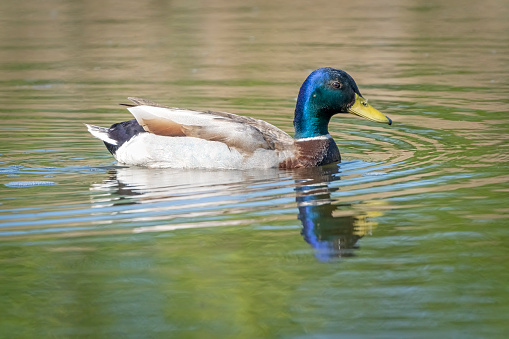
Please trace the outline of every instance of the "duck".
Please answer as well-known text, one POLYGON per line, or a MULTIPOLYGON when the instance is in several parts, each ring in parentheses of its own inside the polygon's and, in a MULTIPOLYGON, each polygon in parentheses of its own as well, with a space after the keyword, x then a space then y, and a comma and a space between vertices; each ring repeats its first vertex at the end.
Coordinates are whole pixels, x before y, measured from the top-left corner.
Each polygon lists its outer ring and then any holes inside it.
POLYGON ((271 124, 255 118, 217 111, 202 111, 183 109, 162 105, 136 97, 128 97, 132 104, 124 104, 135 119, 113 124, 108 128, 85 124, 92 135, 101 140, 120 165, 156 168, 235 169, 270 168, 290 169, 322 166, 341 161, 340 151, 328 130, 329 122, 334 115, 348 113, 375 122, 391 125, 392 120, 370 105, 360 92, 353 78, 345 71, 329 67, 317 69, 310 73, 301 86, 298 94, 293 123, 295 132, 293 137, 271 124))

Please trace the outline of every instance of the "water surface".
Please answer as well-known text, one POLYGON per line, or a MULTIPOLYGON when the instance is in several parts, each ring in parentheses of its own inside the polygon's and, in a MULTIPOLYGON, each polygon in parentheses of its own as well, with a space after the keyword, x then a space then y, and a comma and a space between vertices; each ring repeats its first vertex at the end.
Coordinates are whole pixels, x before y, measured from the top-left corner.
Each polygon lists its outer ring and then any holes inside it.
POLYGON ((508 166, 509 100, 509 5, 504 1, 384 1, 365 0, 358 2, 283 2, 172 1, 4 2, 0 6, 0 95, 2 99, 0 134, 0 334, 10 338, 57 337, 231 337, 348 338, 441 337, 502 338, 508 332, 509 294, 508 166), (88 135, 83 122, 106 126, 130 118, 129 112, 117 104, 134 95, 177 107, 227 111, 263 119, 292 134, 292 115, 299 86, 313 68, 331 66, 349 71, 370 103, 393 119, 393 127, 345 116, 334 118, 329 128, 341 151, 344 162, 314 169, 246 171, 158 170, 118 166, 101 142, 88 135))

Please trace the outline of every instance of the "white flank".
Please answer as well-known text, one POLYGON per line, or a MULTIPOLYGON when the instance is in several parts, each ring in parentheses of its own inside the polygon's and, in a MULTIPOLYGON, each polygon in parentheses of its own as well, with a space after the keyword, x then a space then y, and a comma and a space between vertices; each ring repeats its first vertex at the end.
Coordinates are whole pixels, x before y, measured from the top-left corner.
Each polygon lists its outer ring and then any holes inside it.
POLYGON ((98 126, 93 125, 85 124, 87 127, 89 132, 95 137, 105 142, 113 145, 117 145, 119 143, 115 140, 110 138, 108 134, 109 130, 110 129, 98 126))
POLYGON ((216 141, 212 141, 191 137, 171 137, 161 136, 149 133, 143 133, 136 136, 121 146, 115 154, 116 159, 122 164, 155 168, 190 168, 213 169, 236 169, 269 168, 278 167, 280 162, 293 154, 289 152, 278 152, 271 150, 259 149, 249 155, 244 154, 233 148, 229 148, 226 144, 216 141))

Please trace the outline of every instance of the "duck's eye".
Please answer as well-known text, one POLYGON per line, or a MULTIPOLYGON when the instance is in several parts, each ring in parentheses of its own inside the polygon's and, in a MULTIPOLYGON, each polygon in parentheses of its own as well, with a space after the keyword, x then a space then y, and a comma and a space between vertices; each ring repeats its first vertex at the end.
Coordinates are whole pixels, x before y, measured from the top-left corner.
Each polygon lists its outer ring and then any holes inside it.
POLYGON ((334 88, 339 89, 343 86, 342 85, 340 82, 336 81, 335 81, 333 82, 332 82, 331 86, 334 88))

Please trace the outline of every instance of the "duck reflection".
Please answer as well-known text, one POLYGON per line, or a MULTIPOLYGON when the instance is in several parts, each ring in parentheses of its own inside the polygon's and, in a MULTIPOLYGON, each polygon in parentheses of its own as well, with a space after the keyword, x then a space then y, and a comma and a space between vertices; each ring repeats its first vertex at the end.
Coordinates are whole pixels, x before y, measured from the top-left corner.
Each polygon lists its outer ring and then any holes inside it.
MULTIPOLYGON (((151 226, 136 227, 137 232, 172 230, 190 227, 203 227, 253 224, 252 213, 260 213, 262 209, 280 209, 281 205, 271 203, 277 198, 284 205, 290 204, 294 194, 297 203, 298 213, 297 217, 302 225, 302 237, 314 248, 316 257, 323 262, 354 255, 358 240, 367 234, 371 234, 376 225, 369 218, 382 215, 374 202, 340 203, 335 192, 339 191, 340 165, 335 164, 327 166, 286 171, 276 169, 268 171, 210 171, 131 168, 117 168, 109 170, 109 177, 100 184, 93 184, 91 190, 104 192, 93 196, 94 207, 114 206, 119 207, 107 212, 112 214, 125 213, 127 217, 134 209, 128 205, 144 204, 143 211, 135 220, 141 223, 149 222, 151 226), (216 221, 208 221, 211 217, 216 221), (202 217, 208 220, 203 222, 202 217)), ((292 220, 282 214, 277 220, 292 220)))
POLYGON ((205 170, 189 169, 185 170, 177 169, 153 169, 138 167, 118 167, 108 170, 109 177, 100 184, 92 184, 91 190, 107 192, 107 196, 116 201, 120 198, 131 198, 131 203, 135 204, 162 199, 170 200, 182 197, 190 199, 204 198, 211 196, 228 196, 246 193, 246 186, 252 186, 261 183, 276 183, 285 179, 285 173, 276 169, 250 171, 230 170, 205 170))
POLYGON ((315 250, 315 256, 322 261, 329 261, 337 258, 353 256, 354 250, 358 248, 357 241, 367 234, 371 234, 377 223, 370 221, 370 217, 381 216, 382 212, 376 211, 378 203, 368 202, 356 204, 342 204, 331 198, 331 194, 339 189, 330 187, 331 183, 340 179, 339 175, 340 167, 334 165, 321 167, 306 169, 296 172, 296 200, 299 212, 298 217, 302 224, 302 236, 315 250))

